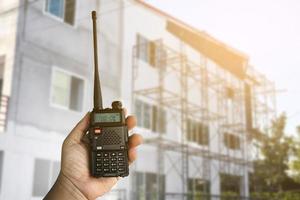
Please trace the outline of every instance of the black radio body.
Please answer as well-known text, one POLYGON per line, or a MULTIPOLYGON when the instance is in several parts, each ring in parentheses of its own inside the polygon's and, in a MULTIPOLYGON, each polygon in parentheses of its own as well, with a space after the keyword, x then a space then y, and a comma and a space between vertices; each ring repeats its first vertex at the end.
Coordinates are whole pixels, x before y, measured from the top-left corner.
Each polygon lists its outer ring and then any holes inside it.
POLYGON ((126 123, 126 119, 125 112, 120 101, 116 101, 112 103, 112 108, 103 109, 101 87, 98 68, 97 36, 96 11, 92 11, 93 29, 94 53, 94 107, 90 117, 89 134, 88 132, 90 143, 90 171, 92 176, 97 177, 124 177, 129 175, 128 158, 128 129, 126 123))
POLYGON ((94 109, 91 114, 89 131, 91 148, 90 162, 92 176, 97 177, 123 177, 128 176, 129 172, 128 165, 128 131, 125 119, 125 114, 120 102, 113 102, 111 110, 110 108, 104 109, 94 109))

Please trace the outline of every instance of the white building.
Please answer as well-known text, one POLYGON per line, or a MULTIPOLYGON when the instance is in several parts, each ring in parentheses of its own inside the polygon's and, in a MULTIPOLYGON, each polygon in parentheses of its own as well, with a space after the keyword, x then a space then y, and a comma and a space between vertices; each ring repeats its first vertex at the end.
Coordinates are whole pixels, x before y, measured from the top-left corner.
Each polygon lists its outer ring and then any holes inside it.
POLYGON ((87 111, 92 109, 93 60, 90 10, 97 10, 99 14, 100 74, 105 106, 109 106, 113 100, 121 99, 126 107, 137 115, 139 122, 136 131, 145 137, 146 144, 139 148, 139 156, 137 161, 131 168, 131 175, 120 182, 113 192, 107 195, 107 199, 198 199, 194 194, 211 195, 211 199, 218 199, 222 192, 230 191, 244 197, 249 197, 249 173, 252 169, 250 148, 252 143, 248 136, 251 130, 265 125, 257 123, 271 116, 273 112, 262 112, 260 107, 273 103, 270 98, 261 102, 255 91, 264 89, 261 80, 266 80, 263 76, 255 74, 248 65, 248 57, 208 35, 189 26, 142 1, 134 0, 95 0, 91 1, 75 0, 5 0, 0 2, 0 73, 2 92, 0 112, 0 124, 3 130, 0 136, 0 199, 41 199, 50 188, 59 172, 61 143, 74 125, 87 111))

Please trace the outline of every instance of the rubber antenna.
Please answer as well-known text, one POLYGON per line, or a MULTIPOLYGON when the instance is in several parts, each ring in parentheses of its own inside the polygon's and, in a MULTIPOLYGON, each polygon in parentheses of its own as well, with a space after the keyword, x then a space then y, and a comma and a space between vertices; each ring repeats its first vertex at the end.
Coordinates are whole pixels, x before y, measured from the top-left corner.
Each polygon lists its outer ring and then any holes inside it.
POLYGON ((97 21, 97 16, 96 11, 92 11, 92 15, 93 27, 93 34, 94 52, 94 109, 103 109, 102 96, 100 84, 99 74, 98 65, 98 57, 97 38, 97 24, 96 19, 97 21))

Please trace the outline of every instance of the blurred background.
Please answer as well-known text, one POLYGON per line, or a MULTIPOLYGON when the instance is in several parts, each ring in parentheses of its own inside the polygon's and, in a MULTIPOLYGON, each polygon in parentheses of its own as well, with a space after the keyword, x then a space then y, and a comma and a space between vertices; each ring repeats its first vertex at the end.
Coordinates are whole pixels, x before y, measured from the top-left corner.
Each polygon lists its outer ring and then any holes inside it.
POLYGON ((7 200, 27 199, 38 200, 43 198, 55 181, 60 169, 60 156, 62 142, 78 120, 88 111, 92 109, 93 74, 92 24, 90 14, 92 10, 98 11, 98 26, 100 74, 105 107, 109 107, 113 100, 121 100, 130 113, 137 115, 138 125, 134 131, 143 135, 145 142, 138 150, 138 159, 131 167, 129 177, 122 179, 112 191, 99 199, 120 200, 162 200, 166 199, 193 200, 269 200, 277 199, 292 200, 300 199, 300 123, 300 92, 298 86, 300 41, 299 2, 295 0, 240 1, 236 0, 218 1, 167 0, 161 1, 153 0, 0 0, 0 199, 7 200))

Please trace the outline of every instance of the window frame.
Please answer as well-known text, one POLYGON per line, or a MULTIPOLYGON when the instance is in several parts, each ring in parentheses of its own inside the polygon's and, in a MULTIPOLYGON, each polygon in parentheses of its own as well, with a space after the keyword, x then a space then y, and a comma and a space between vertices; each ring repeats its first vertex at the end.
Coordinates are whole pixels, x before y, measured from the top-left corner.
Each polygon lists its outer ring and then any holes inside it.
POLYGON ((143 120, 142 122, 143 128, 144 128, 148 130, 152 130, 152 125, 153 121, 152 120, 153 116, 152 109, 152 105, 148 103, 144 102, 142 102, 142 116, 143 120), (146 115, 147 113, 148 118, 147 120, 146 115), (148 126, 145 125, 148 124, 148 126))
MULTIPOLYGON (((75 73, 61 68, 54 65, 51 70, 50 90, 49 103, 50 107, 51 107, 68 111, 77 113, 81 113, 84 111, 84 107, 86 100, 86 94, 85 96, 86 90, 86 81, 87 81, 85 77, 75 73), (72 77, 72 76, 81 79, 83 82, 83 90, 82 105, 82 109, 80 110, 76 110, 70 109, 70 100, 68 106, 63 106, 53 102, 52 99, 54 92, 53 90, 54 76, 55 71, 58 71, 66 74, 72 77)), ((68 88, 71 89, 71 88, 72 87, 68 88)))
POLYGON ((167 134, 168 130, 167 121, 168 117, 166 109, 162 107, 160 107, 155 104, 150 103, 144 100, 137 98, 134 101, 134 112, 136 116, 140 116, 140 119, 138 119, 138 123, 137 125, 141 128, 151 131, 151 132, 164 135, 167 134), (150 112, 149 115, 149 127, 146 127, 144 122, 145 120, 145 106, 148 106, 150 112), (160 127, 160 124, 158 120, 158 115, 162 114, 163 113, 165 125, 164 127, 160 127), (135 113, 137 112, 136 107, 137 109, 137 101, 140 105, 141 109, 141 113, 139 114, 135 113), (156 108, 156 117, 156 121, 154 121, 154 108, 156 108), (154 131, 154 126, 157 129, 155 130, 154 131), (160 128, 163 128, 161 131, 160 128))
POLYGON ((149 59, 148 50, 148 46, 149 40, 143 35, 139 33, 137 33, 136 37, 137 53, 137 57, 138 59, 144 61, 142 62, 148 63, 149 59), (144 50, 146 51, 141 51, 144 50))
POLYGON ((2 73, 2 77, 0 77, 0 96, 4 95, 3 94, 3 92, 4 86, 3 88, 4 83, 4 79, 5 79, 4 75, 6 62, 6 54, 0 54, 0 73, 2 73))
MULTIPOLYGON (((161 175, 152 172, 142 171, 137 171, 136 174, 135 178, 134 176, 135 182, 135 184, 138 184, 138 175, 141 177, 142 181, 141 185, 134 185, 140 187, 137 187, 137 193, 136 193, 138 198, 142 197, 142 199, 148 199, 147 196, 148 198, 150 193, 151 197, 158 197, 159 200, 162 200, 164 196, 160 196, 155 190, 155 193, 151 193, 154 191, 149 191, 147 190, 150 185, 149 178, 149 176, 155 176, 155 180, 154 185, 155 183, 156 185, 158 177, 163 183, 163 185, 159 186, 164 191, 160 194, 164 195, 166 191, 166 176, 165 174, 161 174, 161 175), (141 190, 141 191, 139 190, 140 188, 141 190)), ((153 183, 152 181, 151 183, 153 183)))
POLYGON ((242 177, 237 174, 236 175, 225 173, 221 173, 220 171, 219 175, 220 181, 220 192, 229 192, 234 194, 232 195, 235 195, 240 196, 241 194, 240 187, 240 183, 242 179, 242 177))
POLYGON ((186 139, 188 142, 197 144, 198 146, 207 147, 210 145, 210 128, 208 123, 204 123, 198 120, 195 120, 191 118, 188 118, 186 122, 186 128, 187 132, 186 139))
POLYGON ((152 40, 148 38, 144 35, 138 32, 136 35, 137 57, 140 61, 142 61, 148 65, 154 68, 157 68, 156 57, 158 53, 158 49, 156 45, 155 40, 152 40), (141 40, 145 40, 143 44, 141 40), (142 51, 143 50, 145 51, 142 51))
POLYGON ((195 197, 203 195, 211 195, 211 193, 210 189, 211 185, 210 180, 205 179, 201 178, 197 178, 189 177, 187 183, 188 181, 188 193, 193 195, 193 198, 190 199, 196 199, 195 197), (201 191, 197 190, 197 187, 196 187, 198 183, 196 182, 201 181, 202 183, 203 190, 201 191), (206 188, 206 192, 205 190, 206 188))
POLYGON ((136 112, 137 102, 139 102, 141 107, 140 119, 138 119, 139 123, 138 121, 138 126, 141 128, 152 131, 152 120, 153 116, 152 109, 152 104, 149 103, 143 100, 139 99, 135 99, 134 102, 134 111, 137 116, 136 112), (146 111, 145 106, 148 106, 149 110, 149 127, 146 127, 144 121, 145 123, 145 112, 146 114, 145 109, 146 111))
POLYGON ((241 137, 233 133, 228 132, 224 132, 223 135, 223 143, 226 148, 230 150, 237 151, 241 151, 242 149, 242 140, 241 142, 242 138, 241 137), (231 143, 232 142, 234 143, 231 143))
POLYGON ((44 3, 43 9, 43 13, 44 15, 49 17, 61 23, 68 25, 68 26, 73 28, 77 28, 77 7, 79 7, 78 4, 78 0, 74 0, 75 2, 74 19, 74 23, 72 24, 68 24, 70 23, 65 22, 64 18, 65 16, 65 8, 66 0, 62 0, 64 1, 64 3, 63 18, 61 18, 52 14, 48 11, 47 10, 47 6, 48 0, 45 0, 44 3))
POLYGON ((163 134, 163 135, 167 133, 167 112, 165 108, 161 106, 159 106, 155 104, 151 104, 151 125, 150 130, 154 132, 159 134, 163 134), (161 121, 159 119, 163 120, 163 122, 159 122, 161 121), (154 114, 154 109, 156 113, 154 114))

